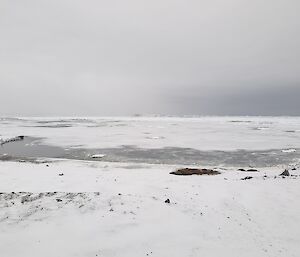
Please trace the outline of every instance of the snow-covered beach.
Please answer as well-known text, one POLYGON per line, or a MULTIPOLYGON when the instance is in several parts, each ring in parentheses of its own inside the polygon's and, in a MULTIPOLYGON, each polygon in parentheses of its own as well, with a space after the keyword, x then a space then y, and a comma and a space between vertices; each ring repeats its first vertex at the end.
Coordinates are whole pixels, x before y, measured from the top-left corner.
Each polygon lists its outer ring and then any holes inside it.
POLYGON ((152 117, 108 118, 2 118, 0 124, 0 137, 3 141, 23 135, 25 140, 8 142, 0 147, 0 244, 1 256, 9 257, 46 256, 210 256, 300 256, 300 168, 299 164, 300 134, 300 118, 282 117, 199 117, 189 118, 167 117, 152 117), (182 167, 212 168, 222 173, 214 176, 176 176, 169 173, 182 167), (289 170, 290 176, 279 176, 285 169, 289 170))

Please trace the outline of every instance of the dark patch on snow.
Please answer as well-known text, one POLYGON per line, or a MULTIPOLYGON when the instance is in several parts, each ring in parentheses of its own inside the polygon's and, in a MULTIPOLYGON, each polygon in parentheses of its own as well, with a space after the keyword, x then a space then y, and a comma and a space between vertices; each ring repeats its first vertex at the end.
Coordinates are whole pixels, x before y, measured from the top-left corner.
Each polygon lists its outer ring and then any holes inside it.
POLYGON ((290 176, 290 174, 288 170, 286 169, 285 171, 280 174, 280 176, 290 176))
POLYGON ((177 175, 185 175, 183 176, 190 175, 215 175, 222 174, 219 172, 214 170, 206 169, 187 168, 186 168, 182 169, 179 169, 176 171, 170 173, 170 174, 177 175))
POLYGON ((247 176, 241 179, 242 180, 248 180, 254 178, 250 176, 247 176))

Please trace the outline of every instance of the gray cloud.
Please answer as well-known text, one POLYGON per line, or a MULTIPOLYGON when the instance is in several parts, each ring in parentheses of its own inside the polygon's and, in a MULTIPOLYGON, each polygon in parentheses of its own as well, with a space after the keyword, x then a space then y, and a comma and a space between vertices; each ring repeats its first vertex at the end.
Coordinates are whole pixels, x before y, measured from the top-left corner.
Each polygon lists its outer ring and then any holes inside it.
POLYGON ((238 88, 228 88, 222 91, 209 94, 201 94, 196 90, 186 91, 179 94, 168 96, 165 98, 171 108, 170 107, 168 113, 175 114, 186 114, 186 113, 198 115, 247 115, 294 116, 300 116, 299 100, 300 92, 300 88, 299 84, 285 84, 285 88, 274 84, 271 86, 265 84, 261 85, 256 83, 252 86, 246 86, 242 90, 238 88))
POLYGON ((167 0, 163 1, 148 1, 128 0, 124 1, 68 0, 36 1, 2 0, 0 11, 0 86, 2 98, 0 102, 0 115, 127 115, 135 113, 192 114, 218 114, 299 115, 300 106, 295 99, 299 96, 300 68, 300 21, 298 14, 300 3, 295 0, 238 1, 234 0, 192 1, 167 0), (280 96, 284 96, 286 105, 276 105, 280 100, 280 96))

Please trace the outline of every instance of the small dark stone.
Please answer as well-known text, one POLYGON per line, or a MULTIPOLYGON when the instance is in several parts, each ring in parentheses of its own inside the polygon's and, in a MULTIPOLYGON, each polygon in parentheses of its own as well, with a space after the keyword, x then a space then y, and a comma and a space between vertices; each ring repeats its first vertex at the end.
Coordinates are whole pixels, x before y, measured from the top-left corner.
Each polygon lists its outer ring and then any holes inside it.
POLYGON ((245 171, 247 170, 240 168, 242 169, 238 169, 238 171, 245 171))
POLYGON ((291 169, 294 171, 297 170, 295 167, 291 169))
POLYGON ((250 176, 247 176, 241 179, 242 180, 248 180, 254 178, 250 176))
POLYGON ((65 174, 61 173, 60 172, 59 176, 63 176, 65 174))
POLYGON ((258 172, 258 170, 256 169, 248 169, 247 172, 258 172))
POLYGON ((56 199, 57 202, 62 202, 62 200, 60 199, 56 199))
POLYGON ((168 203, 170 203, 170 199, 166 199, 165 202, 166 203, 170 204, 168 203))
POLYGON ((290 176, 290 174, 288 170, 286 168, 285 171, 280 174, 280 176, 290 176))

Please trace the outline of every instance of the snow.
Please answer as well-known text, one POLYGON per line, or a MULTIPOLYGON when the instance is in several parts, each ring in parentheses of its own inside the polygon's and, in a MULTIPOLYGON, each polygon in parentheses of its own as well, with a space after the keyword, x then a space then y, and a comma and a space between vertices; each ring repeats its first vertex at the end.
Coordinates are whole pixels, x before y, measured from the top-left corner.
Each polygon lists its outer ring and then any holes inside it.
POLYGON ((292 153, 298 151, 295 149, 284 149, 286 150, 282 150, 282 152, 287 153, 292 153))
MULTIPOLYGON (((164 256, 181 257, 189 256, 294 257, 300 256, 300 164, 296 154, 300 148, 300 117, 145 117, 65 118, 0 118, 0 138, 4 141, 21 135, 41 138, 42 142, 70 148, 98 148, 92 152, 93 161, 87 161, 56 159, 40 159, 36 163, 0 161, 0 256, 9 257, 55 256, 70 257, 89 257, 94 256, 117 257, 164 256), (258 172, 239 172, 237 167, 200 167, 219 170, 222 174, 213 176, 176 176, 168 173, 187 166, 142 163, 106 162, 101 148, 109 148, 120 147, 124 145, 134 146, 142 148, 184 147, 206 151, 210 150, 229 151, 240 149, 252 151, 274 149, 283 152, 285 156, 295 156, 291 164, 268 167, 254 167, 258 172), (278 175, 288 168, 291 176, 283 177, 278 175), (247 175, 253 179, 243 180, 247 175), (170 203, 165 203, 166 199, 170 199, 170 203)), ((246 170, 250 167, 238 167, 246 170)))
POLYGON ((105 154, 94 154, 89 157, 93 158, 102 158, 106 156, 105 154))
MULTIPOLYGON (((0 242, 1 256, 9 257, 56 256, 131 256, 215 256, 300 256, 300 201, 300 178, 295 176, 285 178, 277 177, 283 169, 278 167, 261 169, 257 172, 241 172, 236 170, 220 168, 222 175, 210 176, 176 176, 168 174, 178 166, 142 164, 138 167, 128 163, 116 163, 72 161, 57 161, 41 164, 5 162, 0 162, 0 184, 1 192, 7 192, 0 195, 0 242), (240 180, 246 176, 254 177, 250 180, 240 180), (165 203, 165 199, 170 199, 170 204, 165 203)), ((290 173, 299 176, 299 169, 290 173)))
POLYGON ((58 118, 37 118, 5 119, 0 122, 0 138, 11 138, 19 135, 23 135, 43 138, 46 143, 67 147, 75 147, 78 145, 88 148, 110 148, 119 147, 123 145, 134 145, 138 147, 147 148, 177 147, 190 148, 201 150, 235 150, 239 149, 252 150, 281 149, 300 148, 300 117, 197 117, 193 118, 175 117, 105 117, 99 118, 95 117, 87 118, 58 118), (294 131, 292 134, 288 131, 294 131))

